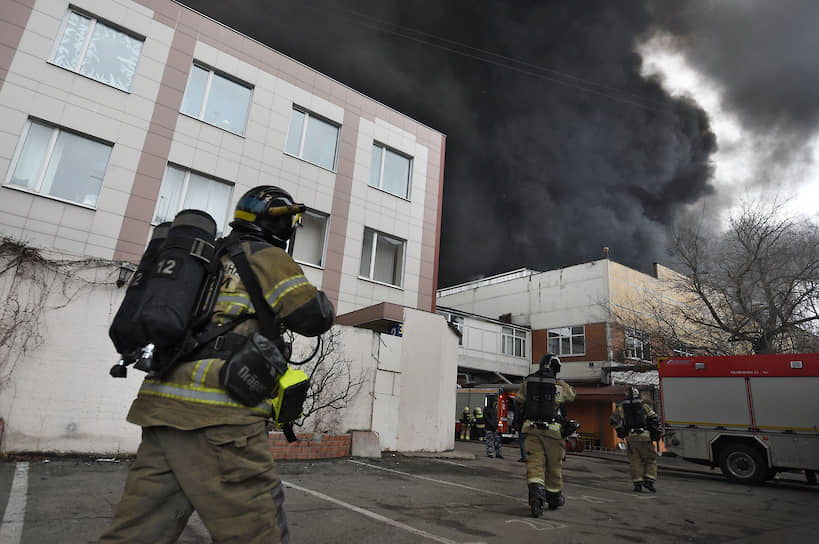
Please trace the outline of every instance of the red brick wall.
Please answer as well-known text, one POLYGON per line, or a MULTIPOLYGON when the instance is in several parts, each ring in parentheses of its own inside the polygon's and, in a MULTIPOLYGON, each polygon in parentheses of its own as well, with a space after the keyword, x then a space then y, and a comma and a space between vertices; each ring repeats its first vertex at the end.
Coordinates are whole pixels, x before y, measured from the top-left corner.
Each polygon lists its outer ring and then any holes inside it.
MULTIPOLYGON (((566 362, 577 361, 596 361, 608 359, 608 346, 606 328, 606 323, 584 324, 585 340, 586 344, 585 349, 585 354, 581 356, 562 356, 561 360, 566 362)), ((547 351, 548 343, 548 338, 547 329, 532 330, 532 363, 536 364, 547 351)))
POLYGON ((316 433, 297 433, 298 442, 288 443, 282 432, 269 432, 269 440, 272 452, 275 460, 293 460, 326 459, 345 457, 351 455, 351 435, 335 435, 316 433))

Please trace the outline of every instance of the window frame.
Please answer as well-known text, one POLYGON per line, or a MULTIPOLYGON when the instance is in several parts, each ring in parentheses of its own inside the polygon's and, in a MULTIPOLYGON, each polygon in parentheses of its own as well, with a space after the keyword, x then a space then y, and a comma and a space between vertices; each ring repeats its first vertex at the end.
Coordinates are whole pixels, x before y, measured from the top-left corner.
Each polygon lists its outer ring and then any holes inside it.
POLYGON ((97 24, 99 23, 106 27, 121 33, 133 39, 142 43, 139 54, 134 65, 134 78, 137 73, 137 68, 143 52, 142 50, 147 38, 143 35, 126 28, 105 18, 99 17, 88 11, 78 7, 73 4, 69 4, 61 22, 57 36, 47 62, 52 65, 116 89, 130 94, 133 83, 133 77, 129 83, 128 88, 123 88, 79 71, 83 64, 97 24), (91 24, 74 68, 70 68, 57 63, 55 58, 63 40, 68 21, 72 13, 91 20, 91 24))
MULTIPOLYGON (((195 174, 214 183, 219 183, 228 186, 230 190, 230 194, 226 205, 224 217, 220 219, 224 224, 220 224, 219 218, 213 217, 217 222, 217 236, 221 236, 226 230, 228 226, 235 184, 223 179, 218 178, 192 169, 176 163, 168 162, 165 167, 159 193, 157 199, 151 221, 151 225, 155 226, 161 223, 156 217, 162 194, 162 191, 165 186, 168 169, 173 168, 184 171, 184 177, 178 201, 175 206, 176 210, 173 215, 184 209, 183 204, 186 198, 190 181, 191 174, 195 174)), ((173 220, 173 217, 169 217, 168 221, 173 220)))
POLYGON ((25 123, 5 177, 2 186, 12 189, 38 196, 93 210, 97 209, 97 203, 104 184, 114 147, 114 143, 93 136, 33 117, 28 117, 25 123), (108 147, 109 153, 95 204, 91 205, 42 192, 41 190, 61 131, 108 147), (51 133, 42 162, 39 167, 35 188, 31 188, 14 184, 11 181, 18 167, 18 163, 25 148, 31 128, 35 124, 49 128, 51 133))
POLYGON ((652 349, 650 334, 642 330, 631 327, 624 327, 624 344, 623 353, 624 359, 643 361, 650 361, 652 349))
MULTIPOLYGON (((402 152, 379 141, 374 140, 372 147, 381 149, 381 154, 379 164, 378 185, 372 185, 368 179, 368 186, 374 188, 405 200, 411 200, 412 177, 414 162, 414 157, 406 153, 402 152), (408 166, 405 193, 404 195, 398 194, 388 190, 383 187, 384 170, 386 162, 386 152, 390 152, 407 160, 408 166)), ((371 162, 371 170, 372 168, 372 160, 371 162)))
POLYGON ((514 357, 527 358, 526 349, 527 349, 526 342, 527 336, 526 331, 507 326, 501 326, 501 354, 514 357), (510 339, 512 343, 512 353, 507 352, 507 339, 510 339), (520 354, 518 354, 518 345, 520 345, 520 354), (509 330, 511 334, 508 333, 509 330))
POLYGON ((547 350, 552 353, 560 357, 572 357, 585 355, 586 351, 585 332, 585 325, 571 325, 573 326, 559 327, 547 329, 547 350), (573 338, 583 337, 583 348, 582 352, 574 353, 572 349, 574 345, 573 338), (569 338, 570 351, 567 353, 563 352, 563 339, 569 338), (558 350, 553 350, 551 344, 552 340, 555 339, 552 335, 556 336, 558 350), (582 334, 574 333, 574 328, 582 328, 582 334), (560 331, 566 330, 570 331, 568 335, 561 334, 560 331))
POLYGON ((206 63, 194 59, 191 66, 183 95, 179 113, 188 117, 238 136, 244 137, 248 126, 250 111, 252 105, 255 86, 252 84, 221 70, 219 70, 206 63), (212 87, 213 80, 216 75, 222 78, 248 90, 249 92, 242 130, 238 132, 205 120, 207 109, 208 101, 212 87), (208 72, 207 79, 203 93, 202 99, 199 105, 199 114, 196 116, 181 110, 185 105, 185 98, 187 98, 190 84, 194 69, 195 67, 208 72))
POLYGON ((335 173, 338 168, 338 159, 341 136, 341 131, 342 125, 330 119, 298 105, 294 103, 291 108, 288 123, 288 132, 285 139, 285 144, 284 153, 289 156, 335 173), (325 166, 314 162, 304 157, 304 150, 307 131, 308 121, 311 117, 336 128, 336 137, 335 146, 333 152, 333 163, 331 169, 325 166), (297 111, 301 113, 305 116, 299 137, 299 147, 298 154, 293 154, 287 150, 287 143, 289 142, 293 111, 297 111))
MULTIPOLYGON (((294 259, 299 263, 308 266, 324 269, 326 261, 326 256, 329 236, 330 216, 327 214, 314 210, 305 210, 304 217, 310 216, 319 217, 324 220, 324 231, 322 237, 321 263, 313 263, 299 259, 294 256, 294 259)), ((294 255, 295 255, 295 247, 298 247, 298 241, 299 237, 297 232, 295 239, 294 255)), ((300 225, 298 228, 302 228, 300 225)))
POLYGON ((368 233, 372 236, 371 253, 369 257, 368 277, 360 275, 360 262, 359 265, 359 279, 361 279, 394 288, 403 289, 406 273, 407 241, 394 235, 388 234, 369 227, 364 227, 364 236, 362 240, 362 251, 361 260, 363 261, 364 257, 363 252, 365 241, 368 233), (401 242, 402 251, 401 260, 401 275, 399 284, 387 283, 374 278, 376 255, 377 257, 378 238, 380 235, 393 241, 401 242))
POLYGON ((465 320, 464 316, 455 314, 450 312, 440 312, 445 317, 446 321, 457 329, 460 334, 458 339, 459 345, 463 345, 463 337, 465 333, 465 320))

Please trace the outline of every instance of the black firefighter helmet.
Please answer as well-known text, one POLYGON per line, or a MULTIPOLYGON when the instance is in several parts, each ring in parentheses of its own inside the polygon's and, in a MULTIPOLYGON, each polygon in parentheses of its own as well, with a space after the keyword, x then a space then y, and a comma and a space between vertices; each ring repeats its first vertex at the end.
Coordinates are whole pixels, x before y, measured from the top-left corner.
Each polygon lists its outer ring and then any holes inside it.
POLYGON ((229 224, 234 230, 259 236, 271 244, 284 249, 294 230, 304 206, 296 203, 288 192, 276 186, 265 185, 256 187, 246 192, 239 200, 235 209, 234 220, 229 224))
POLYGON ((547 353, 543 355, 540 361, 540 369, 548 368, 556 376, 560 371, 561 367, 561 363, 559 359, 555 354, 547 353))

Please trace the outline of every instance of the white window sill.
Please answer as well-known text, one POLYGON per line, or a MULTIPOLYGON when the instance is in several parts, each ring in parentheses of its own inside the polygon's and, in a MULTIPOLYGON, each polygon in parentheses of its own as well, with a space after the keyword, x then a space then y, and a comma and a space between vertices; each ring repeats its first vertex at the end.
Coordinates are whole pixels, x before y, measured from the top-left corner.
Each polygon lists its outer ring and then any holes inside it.
POLYGON ((401 286, 399 286, 382 282, 365 277, 361 276, 358 276, 358 279, 364 281, 375 284, 391 288, 402 291, 405 289, 401 286))
POLYGON ((70 69, 55 63, 51 60, 46 60, 47 63, 58 68, 92 81, 96 82, 111 88, 122 92, 127 94, 131 94, 130 89, 124 89, 120 87, 113 85, 109 83, 95 78, 82 73, 75 70, 70 69))
POLYGON ((60 202, 93 211, 96 211, 96 207, 61 198, 46 194, 41 193, 22 187, 10 184, 7 184, 2 186, 5 188, 11 189, 39 197, 60 202))
POLYGON ((189 118, 208 125, 215 128, 230 134, 237 136, 241 138, 245 138, 245 135, 243 133, 239 133, 231 130, 209 122, 181 111, 180 110, 179 114, 189 118))
POLYGON ((284 155, 300 161, 317 167, 335 174, 337 173, 337 171, 323 166, 300 157, 284 151, 284 155))

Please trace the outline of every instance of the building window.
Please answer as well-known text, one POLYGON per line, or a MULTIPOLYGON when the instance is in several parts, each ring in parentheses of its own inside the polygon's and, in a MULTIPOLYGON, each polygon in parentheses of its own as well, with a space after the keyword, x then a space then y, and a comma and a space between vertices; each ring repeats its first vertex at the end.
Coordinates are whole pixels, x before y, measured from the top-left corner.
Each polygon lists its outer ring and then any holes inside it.
POLYGON ((502 343, 501 350, 503 354, 519 357, 526 357, 526 333, 523 331, 509 327, 502 327, 502 343))
POLYGON ((369 185, 403 198, 409 198, 410 176, 412 162, 410 158, 394 151, 378 143, 373 143, 369 185))
POLYGON ((144 38, 134 36, 88 15, 70 9, 62 25, 59 40, 56 45, 52 62, 57 65, 104 83, 126 91, 130 89, 143 43, 144 38))
POLYGON ((447 312, 442 312, 442 314, 446 319, 448 323, 449 323, 457 329, 459 333, 458 341, 459 345, 463 345, 464 326, 464 318, 447 312))
POLYGON ((694 348, 685 344, 677 343, 673 349, 672 352, 674 356, 683 357, 690 357, 694 356, 694 348))
POLYGON ((222 74, 198 64, 193 64, 184 97, 181 112, 195 118, 239 135, 243 135, 245 131, 248 113, 251 101, 252 87, 246 84, 241 83, 222 74))
POLYGON ((103 143, 57 127, 29 120, 24 129, 22 141, 6 184, 22 188, 37 193, 92 207, 96 206, 112 148, 111 144, 103 143))
POLYGON ((365 227, 360 270, 360 276, 364 278, 395 286, 402 287, 405 241, 370 229, 365 227))
POLYGON ((294 107, 292 111, 285 151, 289 154, 330 170, 335 170, 338 143, 339 127, 310 113, 294 107))
POLYGON ((228 183, 193 172, 187 169, 169 164, 166 169, 157 204, 153 222, 160 223, 172 220, 178 212, 184 209, 196 209, 205 211, 213 217, 216 223, 219 235, 224 232, 229 206, 231 201, 232 185, 228 183))
POLYGON ((324 265, 324 261, 326 246, 328 222, 328 217, 313 211, 306 211, 303 215, 301 224, 296 233, 293 254, 294 259, 300 262, 321 267, 324 265))
POLYGON ((583 326, 575 326, 553 329, 549 329, 547 335, 548 338, 547 343, 549 352, 559 356, 568 356, 583 355, 585 352, 585 335, 583 326))
POLYGON ((650 335, 643 331, 634 328, 626 327, 625 332, 625 342, 624 357, 627 359, 635 359, 643 361, 650 360, 651 354, 650 335))

